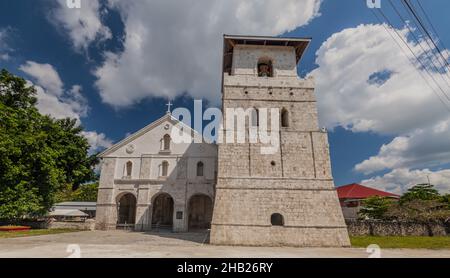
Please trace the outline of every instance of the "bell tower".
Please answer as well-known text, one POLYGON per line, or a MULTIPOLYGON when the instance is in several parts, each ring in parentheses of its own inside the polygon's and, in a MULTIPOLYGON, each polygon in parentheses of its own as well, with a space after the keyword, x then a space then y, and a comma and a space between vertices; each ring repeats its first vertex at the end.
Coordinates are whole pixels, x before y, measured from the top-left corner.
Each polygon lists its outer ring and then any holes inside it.
POLYGON ((245 135, 249 135, 250 126, 260 127, 262 110, 276 108, 277 114, 275 118, 271 113, 267 121, 279 121, 277 129, 268 128, 279 142, 270 153, 261 152, 262 143, 258 141, 233 142, 223 141, 218 148, 218 170, 216 191, 210 240, 212 244, 268 246, 349 246, 350 242, 332 177, 327 132, 319 129, 313 78, 301 79, 297 73, 297 66, 311 39, 306 38, 290 38, 234 36, 224 35, 222 98, 222 108, 224 112, 224 126, 221 131, 225 138, 232 131, 226 124, 227 118, 236 116, 228 114, 228 108, 254 109, 245 123, 245 135))

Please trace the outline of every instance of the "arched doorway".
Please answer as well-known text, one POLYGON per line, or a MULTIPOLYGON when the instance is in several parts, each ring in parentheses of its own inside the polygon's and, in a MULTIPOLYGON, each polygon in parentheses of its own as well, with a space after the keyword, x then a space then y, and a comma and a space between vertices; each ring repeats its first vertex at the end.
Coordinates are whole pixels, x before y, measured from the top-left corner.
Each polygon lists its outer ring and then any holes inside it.
POLYGON ((117 204, 118 210, 117 226, 120 228, 121 227, 125 227, 136 224, 135 223, 136 209, 136 198, 133 194, 129 193, 127 193, 122 196, 119 199, 117 204))
POLYGON ((203 195, 195 195, 191 197, 188 208, 189 212, 188 217, 188 224, 189 230, 209 229, 211 225, 213 206, 212 201, 210 197, 202 194, 203 195))
POLYGON ((163 228, 172 229, 173 223, 173 219, 174 203, 173 199, 170 195, 166 193, 159 194, 154 200, 152 207, 152 228, 163 228))

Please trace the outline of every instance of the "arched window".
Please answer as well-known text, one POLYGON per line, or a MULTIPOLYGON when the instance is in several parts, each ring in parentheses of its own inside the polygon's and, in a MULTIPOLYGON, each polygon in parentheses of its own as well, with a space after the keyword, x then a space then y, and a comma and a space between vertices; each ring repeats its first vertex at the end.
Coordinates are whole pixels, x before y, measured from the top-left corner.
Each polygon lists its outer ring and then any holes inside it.
POLYGON ((125 172, 125 176, 130 177, 131 177, 132 173, 132 163, 133 162, 129 161, 126 163, 125 172))
POLYGON ((168 171, 169 163, 167 161, 163 161, 161 165, 161 176, 163 177, 167 177, 168 175, 168 171))
POLYGON ((284 107, 281 112, 281 126, 284 127, 289 127, 289 114, 288 112, 284 107))
POLYGON ((171 139, 169 134, 165 134, 167 135, 164 135, 163 140, 163 150, 170 150, 170 147, 171 139))
POLYGON ((275 213, 271 215, 271 224, 274 226, 284 226, 284 218, 281 214, 277 213, 275 213))
POLYGON ((272 61, 268 58, 260 58, 257 65, 258 75, 260 77, 273 77, 273 66, 272 61))
POLYGON ((258 127, 259 125, 259 110, 257 108, 253 108, 253 110, 251 112, 251 125, 254 127, 258 127))
POLYGON ((204 166, 203 161, 202 163, 201 161, 197 163, 197 176, 200 177, 204 176, 204 166))

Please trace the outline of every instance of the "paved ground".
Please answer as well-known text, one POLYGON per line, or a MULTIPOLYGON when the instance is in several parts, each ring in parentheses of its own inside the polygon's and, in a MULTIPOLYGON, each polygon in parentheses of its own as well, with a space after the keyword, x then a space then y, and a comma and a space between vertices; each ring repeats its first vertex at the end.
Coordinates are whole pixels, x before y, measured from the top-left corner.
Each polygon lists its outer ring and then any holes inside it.
MULTIPOLYGON (((188 233, 184 234, 164 233, 148 233, 117 231, 90 231, 81 232, 29 237, 18 238, 0 239, 0 257, 66 257, 73 253, 66 250, 70 244, 79 244, 82 257, 181 257, 185 258, 196 257, 304 257, 369 257, 365 249, 359 248, 301 248, 279 247, 247 247, 225 246, 214 246, 202 243, 206 240, 205 233, 188 233)), ((450 258, 450 250, 406 249, 381 249, 381 257, 445 257, 450 258)))

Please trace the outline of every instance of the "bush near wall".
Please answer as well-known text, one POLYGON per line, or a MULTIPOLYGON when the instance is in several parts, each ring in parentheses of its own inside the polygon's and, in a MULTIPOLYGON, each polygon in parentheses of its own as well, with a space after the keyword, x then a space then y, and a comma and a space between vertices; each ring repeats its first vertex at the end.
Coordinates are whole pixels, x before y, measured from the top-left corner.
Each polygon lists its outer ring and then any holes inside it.
POLYGON ((431 223, 407 222, 389 221, 367 220, 346 220, 349 235, 354 236, 450 236, 450 223, 443 224, 430 222, 431 223))

